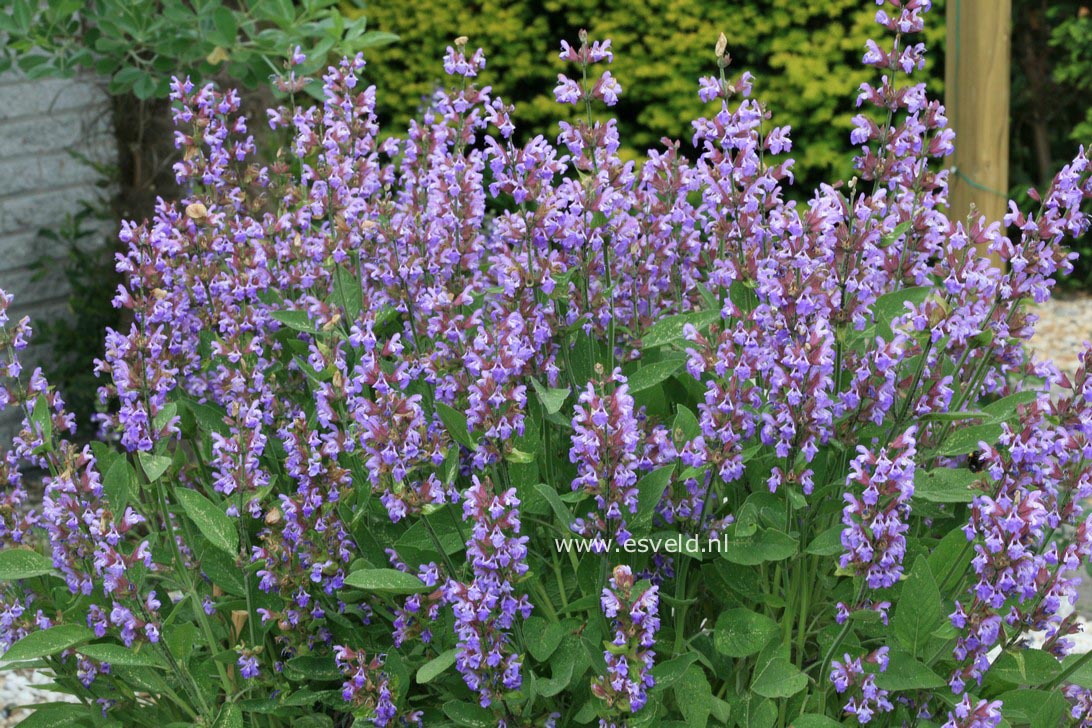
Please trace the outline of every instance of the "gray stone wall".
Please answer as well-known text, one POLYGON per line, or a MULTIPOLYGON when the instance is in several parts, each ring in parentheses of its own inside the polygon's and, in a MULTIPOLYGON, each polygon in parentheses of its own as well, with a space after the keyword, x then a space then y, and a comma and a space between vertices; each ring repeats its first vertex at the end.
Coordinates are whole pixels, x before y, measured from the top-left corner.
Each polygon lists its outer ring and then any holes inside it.
MULTIPOLYGON (((0 288, 16 297, 9 313, 14 320, 28 314, 33 320, 65 315, 67 290, 62 276, 50 274, 39 280, 32 280, 32 264, 46 256, 62 255, 65 247, 40 236, 42 228, 56 228, 79 210, 80 203, 102 195, 99 173, 75 154, 99 164, 114 164, 116 157, 108 96, 93 78, 29 80, 15 72, 0 74, 0 288)), ((27 364, 39 363, 49 353, 32 347, 27 364)), ((11 418, 0 414, 0 434, 10 433, 11 418)), ((105 232, 94 240, 107 240, 105 232)))

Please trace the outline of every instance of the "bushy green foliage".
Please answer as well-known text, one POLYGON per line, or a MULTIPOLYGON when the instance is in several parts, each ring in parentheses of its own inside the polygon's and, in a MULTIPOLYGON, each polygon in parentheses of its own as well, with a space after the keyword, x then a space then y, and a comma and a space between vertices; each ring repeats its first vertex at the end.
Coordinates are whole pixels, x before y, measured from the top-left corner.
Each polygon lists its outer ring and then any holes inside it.
MULTIPOLYGON (((1078 101, 1083 98, 1083 121, 1070 132, 1070 140, 1085 143, 1092 141, 1092 83, 1092 9, 1085 3, 1073 8, 1051 7, 1050 17, 1058 22, 1051 30, 1051 45, 1057 55, 1058 62, 1053 69, 1053 76, 1055 81, 1074 90, 1073 99, 1078 101)), ((1077 3, 1057 3, 1057 5, 1077 5, 1077 3)))
POLYGON ((394 40, 391 35, 367 30, 364 16, 349 21, 340 11, 336 0, 244 0, 224 3, 219 0, 56 0, 44 3, 27 0, 12 0, 9 12, 0 12, 0 30, 6 37, 0 56, 0 71, 13 64, 33 78, 69 74, 78 70, 91 70, 110 79, 109 90, 114 94, 132 93, 140 99, 166 96, 171 75, 191 75, 196 79, 223 73, 248 87, 254 87, 280 70, 280 64, 298 44, 311 51, 311 61, 302 71, 311 73, 324 67, 329 53, 343 55, 394 40))
MULTIPOLYGON (((1092 145, 1092 8, 1086 0, 1015 0, 1013 7, 1012 57, 1013 61, 1009 179, 1011 197, 1022 203, 1028 201, 1027 191, 1031 186, 1042 190, 1065 161, 1066 154, 1075 144, 1092 145)), ((1071 288, 1092 289, 1092 245, 1078 241, 1075 248, 1079 255, 1073 273, 1062 282, 1071 288)))
MULTIPOLYGON (((817 180, 824 172, 848 173, 853 92, 868 75, 859 64, 876 8, 874 3, 857 0, 831 0, 821 3, 792 0, 752 0, 748 2, 709 2, 705 0, 547 0, 543 2, 488 0, 458 3, 441 0, 375 0, 366 6, 371 27, 398 34, 404 42, 371 52, 366 78, 377 85, 381 97, 400 99, 388 107, 397 110, 391 121, 396 129, 411 117, 438 81, 433 62, 460 33, 485 50, 490 62, 482 78, 516 106, 515 120, 524 135, 554 134, 560 109, 544 91, 552 89, 563 66, 556 53, 556 38, 575 40, 578 30, 585 27, 594 37, 611 38, 617 60, 612 71, 625 89, 616 112, 630 157, 657 145, 662 137, 688 137, 688 120, 699 114, 702 106, 695 92, 697 76, 709 72, 717 33, 727 34, 734 73, 747 69, 756 76, 755 94, 768 102, 776 124, 793 126, 795 172, 804 182, 817 180)), ((936 23, 926 40, 934 50, 942 46, 943 23, 936 23)), ((933 93, 940 91, 939 79, 929 82, 933 93)), ((929 70, 935 80, 938 65, 929 70)))

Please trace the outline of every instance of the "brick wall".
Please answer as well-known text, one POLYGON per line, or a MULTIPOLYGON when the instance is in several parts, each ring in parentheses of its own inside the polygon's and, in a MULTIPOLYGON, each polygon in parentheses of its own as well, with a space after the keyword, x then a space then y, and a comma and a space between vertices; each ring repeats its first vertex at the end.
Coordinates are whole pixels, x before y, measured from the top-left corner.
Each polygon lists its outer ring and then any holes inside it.
MULTIPOLYGON (((62 315, 66 312, 66 288, 62 277, 50 274, 38 281, 31 280, 31 265, 44 256, 64 254, 63 247, 39 236, 41 228, 54 228, 79 209, 79 203, 103 194, 96 186, 99 176, 88 164, 73 156, 73 151, 97 163, 113 163, 116 158, 108 97, 95 81, 89 78, 29 80, 14 72, 0 74, 0 288, 16 297, 10 315, 14 320, 28 314, 33 320, 62 315)), ((12 426, 11 417, 0 413, 0 434, 7 434, 12 426)), ((49 353, 39 349, 28 353, 29 363, 39 362, 49 353)))

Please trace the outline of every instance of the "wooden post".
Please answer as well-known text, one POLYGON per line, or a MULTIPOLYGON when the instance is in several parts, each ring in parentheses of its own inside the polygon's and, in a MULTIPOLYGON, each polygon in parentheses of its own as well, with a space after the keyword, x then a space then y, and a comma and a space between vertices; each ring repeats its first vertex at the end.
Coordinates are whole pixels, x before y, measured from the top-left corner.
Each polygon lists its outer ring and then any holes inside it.
POLYGON ((956 168, 950 178, 950 216, 956 220, 964 220, 972 204, 991 222, 1001 219, 1006 210, 1008 185, 1012 0, 947 0, 946 19, 947 40, 945 86, 946 105, 950 123, 956 132, 955 152, 950 162, 956 168))

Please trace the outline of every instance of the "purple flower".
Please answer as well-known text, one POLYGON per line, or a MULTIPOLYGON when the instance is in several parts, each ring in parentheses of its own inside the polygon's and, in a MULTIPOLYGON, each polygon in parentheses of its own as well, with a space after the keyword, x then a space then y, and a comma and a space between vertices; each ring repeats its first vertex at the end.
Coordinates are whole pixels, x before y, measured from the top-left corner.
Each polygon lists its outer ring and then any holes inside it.
POLYGON ((554 91, 555 97, 558 102, 564 104, 571 104, 575 105, 581 101, 583 97, 583 92, 577 82, 561 74, 558 74, 558 83, 554 91))
POLYGON ((830 679, 838 693, 851 693, 843 709, 846 714, 853 715, 861 725, 869 723, 877 713, 886 713, 894 710, 894 705, 889 699, 889 693, 876 685, 874 673, 866 673, 864 663, 875 664, 880 672, 886 671, 888 664, 888 647, 884 646, 877 649, 863 658, 852 658, 847 653, 842 661, 832 660, 830 679))
POLYGON ((583 490, 594 497, 596 510, 587 517, 576 519, 572 529, 586 538, 607 535, 622 543, 630 538, 625 519, 637 512, 637 455, 640 437, 633 399, 629 394, 626 378, 616 371, 598 388, 590 382, 580 396, 572 422, 574 432, 569 457, 577 467, 577 476, 572 483, 572 490, 583 490))
POLYGON ((374 656, 369 659, 365 653, 345 646, 337 646, 335 650, 335 661, 338 667, 346 678, 342 691, 343 699, 352 705, 355 714, 368 716, 374 724, 381 728, 391 724, 399 712, 394 704, 387 673, 382 671, 384 663, 382 657, 374 656))
POLYGON ((518 690, 522 684, 522 656, 513 649, 510 634, 517 618, 528 619, 532 608, 527 595, 516 595, 514 582, 529 570, 526 562, 528 537, 520 535, 519 502, 514 488, 498 493, 491 479, 475 477, 473 486, 467 491, 464 502, 464 520, 471 525, 471 534, 467 542, 467 555, 472 567, 472 579, 466 583, 450 579, 444 588, 444 597, 452 605, 455 616, 455 632, 458 640, 456 666, 468 687, 477 693, 482 707, 488 707, 505 691, 518 690))
MULTIPOLYGON (((656 684, 651 672, 655 656, 653 647, 660 622, 658 615, 658 586, 651 585, 637 591, 630 567, 623 565, 615 567, 608 587, 604 588, 601 597, 601 605, 604 615, 611 621, 613 637, 604 653, 607 669, 606 673, 592 680, 592 694, 605 703, 605 710, 624 724, 628 715, 639 711, 646 705, 648 690, 656 684)), ((601 728, 612 724, 610 719, 600 718, 601 728)))
POLYGON ((260 673, 258 660, 255 656, 247 654, 243 654, 238 657, 237 664, 240 669, 240 675, 245 679, 253 679, 258 677, 260 673))
POLYGON ((994 728, 1000 724, 1003 718, 1001 711, 1002 701, 994 701, 980 700, 974 703, 969 695, 964 695, 953 711, 948 711, 948 720, 943 724, 943 728, 994 728))
POLYGON ((911 427, 876 456, 863 447, 858 448, 858 455, 851 463, 846 485, 849 490, 844 495, 847 504, 843 510, 841 543, 846 550, 838 565, 864 575, 870 588, 875 589, 890 587, 898 581, 902 573, 911 497, 914 491, 916 427, 911 427))

